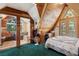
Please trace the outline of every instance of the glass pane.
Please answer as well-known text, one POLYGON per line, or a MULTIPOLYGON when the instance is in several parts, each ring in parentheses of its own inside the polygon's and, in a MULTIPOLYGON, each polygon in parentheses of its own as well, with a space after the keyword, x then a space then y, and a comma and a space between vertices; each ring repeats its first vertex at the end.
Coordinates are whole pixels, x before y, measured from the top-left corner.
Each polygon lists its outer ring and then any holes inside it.
POLYGON ((20 35, 21 39, 20 42, 21 40, 21 45, 30 43, 30 19, 21 17, 20 20, 20 28, 21 26, 20 35))
POLYGON ((66 25, 65 20, 64 18, 61 22, 60 27, 60 35, 66 35, 66 25))
POLYGON ((16 23, 15 25, 16 21, 16 16, 9 15, 1 14, 3 19, 2 18, 1 22, 0 26, 1 24, 1 30, 2 28, 0 35, 1 33, 1 38, 0 36, 1 40, 0 38, 1 41, 0 50, 2 50, 14 47, 16 46, 16 23), (5 16, 5 17, 4 18, 4 16, 5 16))
POLYGON ((65 15, 64 18, 70 17, 74 17, 74 15, 72 11, 74 10, 70 9, 69 9, 65 15))
POLYGON ((7 26, 7 31, 11 32, 15 32, 16 30, 16 18, 14 17, 8 17, 7 26))
POLYGON ((73 10, 71 9, 69 9, 62 20, 61 20, 60 24, 61 22, 60 27, 60 35, 65 35, 72 36, 76 36, 75 31, 75 27, 74 18, 71 18, 69 22, 69 26, 67 27, 66 28, 67 24, 65 23, 67 19, 67 17, 74 17, 73 10), (65 33, 68 31, 65 29, 69 28, 68 33, 65 33))
POLYGON ((76 36, 75 31, 75 25, 74 18, 71 18, 69 24, 69 36, 75 37, 76 36))

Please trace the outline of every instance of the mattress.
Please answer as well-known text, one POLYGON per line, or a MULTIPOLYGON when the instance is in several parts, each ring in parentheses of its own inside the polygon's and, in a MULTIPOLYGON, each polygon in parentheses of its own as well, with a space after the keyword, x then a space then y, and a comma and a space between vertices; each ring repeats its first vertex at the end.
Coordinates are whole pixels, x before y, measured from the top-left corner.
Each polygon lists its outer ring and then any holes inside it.
MULTIPOLYGON (((68 56, 77 56, 78 54, 78 47, 75 46, 74 43, 71 43, 75 41, 68 41, 68 44, 67 41, 63 42, 64 41, 56 40, 54 38, 54 40, 51 38, 50 38, 46 41, 45 46, 46 48, 50 48, 55 50, 68 56), (69 42, 70 42, 70 43, 69 44, 69 42)), ((57 39, 57 38, 56 37, 56 39, 57 39)))

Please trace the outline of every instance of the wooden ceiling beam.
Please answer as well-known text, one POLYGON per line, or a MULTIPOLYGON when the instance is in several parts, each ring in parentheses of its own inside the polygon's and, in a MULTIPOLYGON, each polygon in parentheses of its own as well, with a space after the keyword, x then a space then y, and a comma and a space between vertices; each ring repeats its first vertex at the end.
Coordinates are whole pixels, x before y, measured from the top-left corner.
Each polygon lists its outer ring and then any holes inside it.
POLYGON ((43 17, 46 10, 47 4, 48 3, 45 3, 41 14, 41 19, 43 17))
POLYGON ((22 11, 9 7, 5 7, 1 9, 0 12, 0 13, 12 15, 17 16, 28 18, 29 18, 29 14, 26 12, 22 11))
POLYGON ((43 18, 47 7, 47 3, 45 3, 42 11, 41 16, 39 22, 39 28, 41 28, 42 18, 43 18))
POLYGON ((36 4, 38 11, 40 18, 44 7, 44 5, 46 3, 36 3, 36 4))

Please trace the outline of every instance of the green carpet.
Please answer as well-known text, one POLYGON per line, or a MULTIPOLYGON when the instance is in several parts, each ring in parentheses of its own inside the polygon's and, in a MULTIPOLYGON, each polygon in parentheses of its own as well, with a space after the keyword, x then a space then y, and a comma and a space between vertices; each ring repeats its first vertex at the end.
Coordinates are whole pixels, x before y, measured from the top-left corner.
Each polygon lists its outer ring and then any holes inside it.
POLYGON ((64 56, 64 54, 62 54, 53 50, 45 48, 44 45, 40 44, 42 45, 35 46, 34 44, 27 44, 23 45, 19 48, 15 48, 17 47, 8 49, 1 51, 0 52, 0 56, 64 56))

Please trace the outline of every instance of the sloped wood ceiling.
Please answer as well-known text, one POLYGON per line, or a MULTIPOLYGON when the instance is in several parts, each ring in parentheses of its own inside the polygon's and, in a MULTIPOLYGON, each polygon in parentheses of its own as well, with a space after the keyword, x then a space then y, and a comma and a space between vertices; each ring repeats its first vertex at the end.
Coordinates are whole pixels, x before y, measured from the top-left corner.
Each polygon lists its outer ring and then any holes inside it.
POLYGON ((76 28, 77 36, 79 39, 79 3, 70 3, 67 5, 71 8, 72 8, 76 15, 74 16, 78 16, 78 18, 76 18, 76 28))
POLYGON ((67 3, 68 7, 72 9, 73 9, 74 12, 78 15, 79 15, 79 3, 67 3))
POLYGON ((36 3, 38 11, 39 13, 40 18, 44 7, 44 5, 46 3, 37 3, 37 5, 36 3))
POLYGON ((54 25, 54 24, 62 11, 62 10, 64 6, 63 4, 49 3, 51 4, 47 4, 47 7, 44 15, 41 22, 41 27, 40 31, 44 32, 44 33, 50 30, 50 27, 51 29, 54 25))

